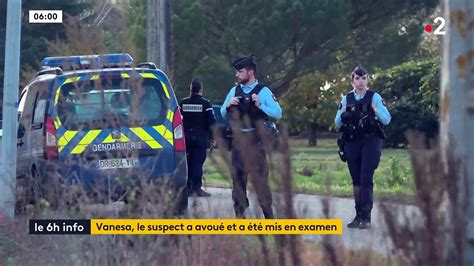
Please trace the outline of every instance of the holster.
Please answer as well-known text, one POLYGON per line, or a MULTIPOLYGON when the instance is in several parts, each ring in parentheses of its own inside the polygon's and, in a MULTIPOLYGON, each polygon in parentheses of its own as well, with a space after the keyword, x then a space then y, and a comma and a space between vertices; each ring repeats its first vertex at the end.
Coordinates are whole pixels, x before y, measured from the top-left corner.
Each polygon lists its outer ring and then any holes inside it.
POLYGON ((343 136, 343 134, 342 134, 338 137, 337 142, 337 144, 339 148, 339 149, 338 153, 341 160, 341 161, 345 162, 347 161, 347 157, 346 155, 344 146, 345 142, 343 136))
POLYGON ((386 139, 386 135, 380 123, 378 123, 376 128, 376 132, 382 139, 386 139))

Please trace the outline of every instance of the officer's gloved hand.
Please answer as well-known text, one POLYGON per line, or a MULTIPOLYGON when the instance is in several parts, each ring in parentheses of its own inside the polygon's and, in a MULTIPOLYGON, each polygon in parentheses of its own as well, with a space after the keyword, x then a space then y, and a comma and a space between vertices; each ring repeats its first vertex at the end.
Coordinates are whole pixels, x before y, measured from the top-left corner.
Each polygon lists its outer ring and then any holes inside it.
POLYGON ((344 124, 348 124, 353 120, 354 116, 352 113, 348 112, 345 112, 341 114, 341 122, 344 124))

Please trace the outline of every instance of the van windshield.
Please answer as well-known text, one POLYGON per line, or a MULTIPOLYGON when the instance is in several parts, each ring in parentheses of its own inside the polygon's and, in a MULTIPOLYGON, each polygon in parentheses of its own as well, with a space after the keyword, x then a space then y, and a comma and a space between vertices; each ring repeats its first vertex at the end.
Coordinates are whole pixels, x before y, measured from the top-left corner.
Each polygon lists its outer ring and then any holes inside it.
POLYGON ((60 93, 57 105, 57 110, 60 121, 68 130, 110 128, 158 125, 163 123, 166 117, 168 109, 168 102, 163 88, 160 81, 153 79, 135 79, 109 78, 92 81, 86 81, 66 84, 60 88, 60 93))

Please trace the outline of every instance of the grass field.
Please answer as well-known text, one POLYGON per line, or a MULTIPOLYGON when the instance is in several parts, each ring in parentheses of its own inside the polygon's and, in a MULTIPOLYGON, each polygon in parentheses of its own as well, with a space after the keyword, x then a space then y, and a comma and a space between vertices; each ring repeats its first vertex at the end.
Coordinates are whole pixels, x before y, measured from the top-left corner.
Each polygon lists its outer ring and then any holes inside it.
MULTIPOLYGON (((345 196, 352 196, 352 184, 348 169, 347 164, 340 161, 337 151, 337 147, 335 139, 319 139, 317 147, 307 147, 307 140, 290 140, 292 164, 292 171, 294 186, 298 192, 310 194, 316 194, 347 197, 345 196)), ((399 201, 412 201, 414 192, 412 170, 407 151, 402 149, 384 149, 379 167, 376 171, 374 179, 374 191, 378 199, 384 198, 399 201)), ((219 171, 215 161, 220 162, 216 155, 215 160, 207 159, 205 164, 204 171, 205 181, 206 185, 225 187, 231 187, 231 179, 227 170, 222 175, 219 171)), ((276 158, 275 163, 281 163, 276 158)))

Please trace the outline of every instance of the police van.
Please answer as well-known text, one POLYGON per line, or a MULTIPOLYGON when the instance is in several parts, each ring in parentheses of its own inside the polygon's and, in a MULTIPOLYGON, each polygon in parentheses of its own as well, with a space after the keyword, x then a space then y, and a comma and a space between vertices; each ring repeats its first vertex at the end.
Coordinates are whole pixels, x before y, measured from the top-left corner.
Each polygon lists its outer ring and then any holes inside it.
POLYGON ((19 100, 19 121, 17 141, 17 183, 32 194, 36 193, 31 184, 40 184, 40 188, 46 187, 52 175, 57 174, 63 182, 79 182, 87 187, 103 187, 110 191, 116 185, 141 178, 156 180, 169 179, 176 196, 176 207, 181 211, 187 208, 187 195, 186 191, 187 171, 184 134, 182 120, 177 101, 168 77, 152 63, 142 63, 132 68, 133 58, 128 54, 106 54, 102 55, 55 57, 44 58, 41 63, 42 68, 22 91, 19 100))

